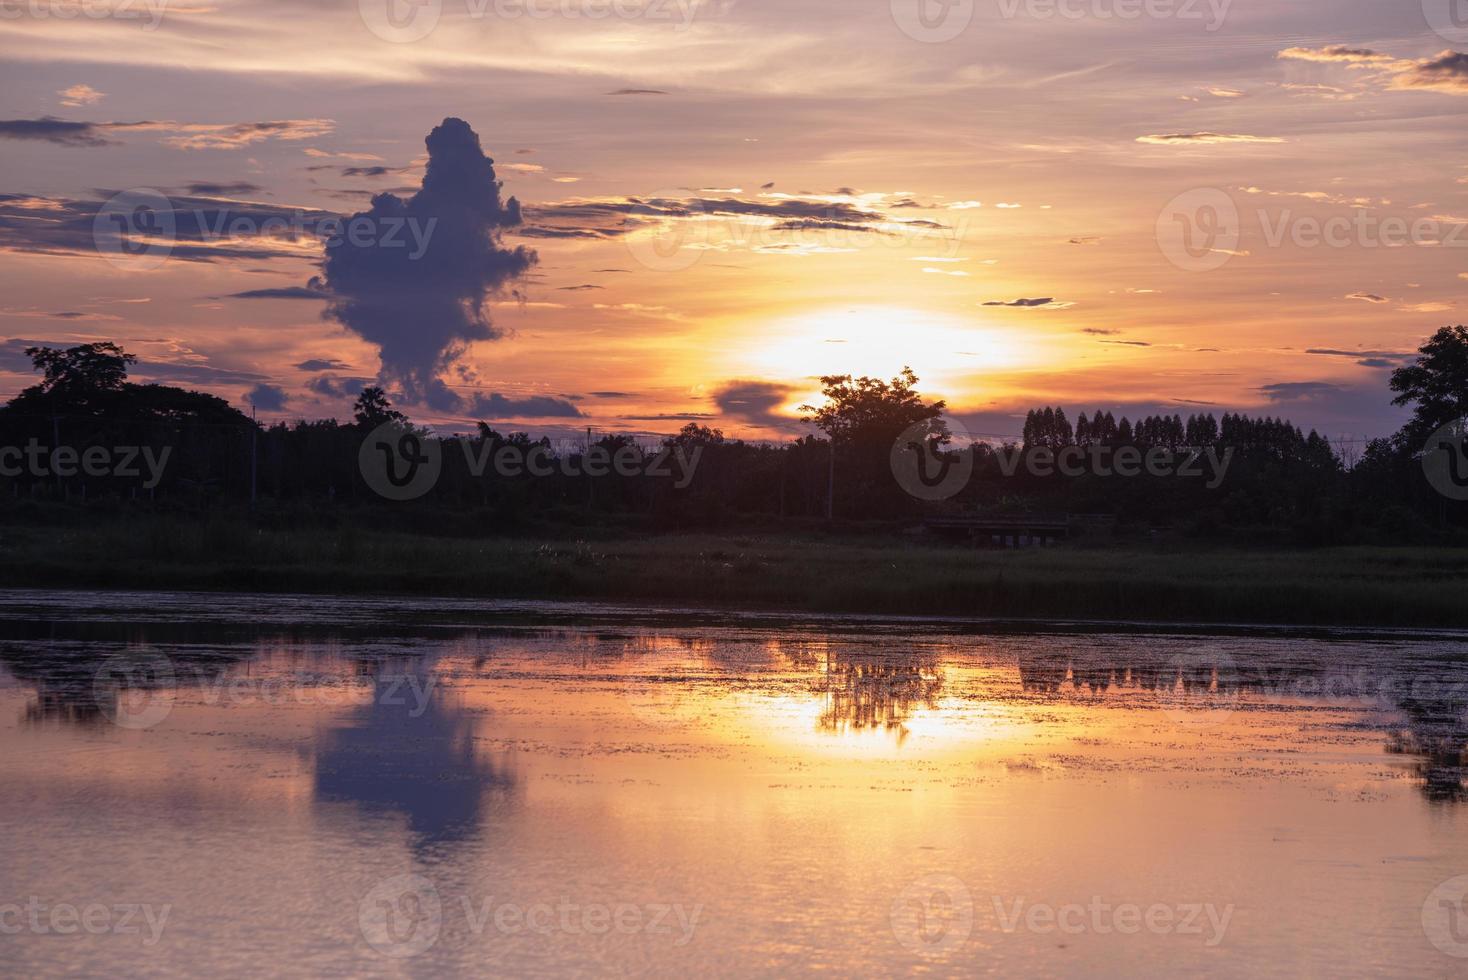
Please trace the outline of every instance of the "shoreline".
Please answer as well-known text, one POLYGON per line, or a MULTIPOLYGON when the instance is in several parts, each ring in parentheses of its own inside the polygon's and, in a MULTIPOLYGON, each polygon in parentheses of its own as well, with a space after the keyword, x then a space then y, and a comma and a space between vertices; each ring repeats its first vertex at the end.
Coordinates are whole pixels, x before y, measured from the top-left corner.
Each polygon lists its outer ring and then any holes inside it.
MULTIPOLYGON (((395 606, 415 611, 451 611, 484 615, 484 622, 454 623, 453 628, 484 628, 504 624, 528 628, 540 617, 570 626, 624 621, 638 627, 698 626, 704 628, 788 629, 801 627, 922 629, 942 635, 1084 635, 1103 634, 1310 638, 1345 641, 1396 638, 1424 641, 1468 642, 1468 628, 1341 625, 1337 626, 1257 622, 1219 622, 1130 619, 1077 619, 1030 617, 976 617, 946 614, 913 615, 741 608, 715 605, 673 607, 653 601, 639 603, 584 599, 546 599, 356 593, 250 592, 172 588, 21 587, 0 584, 0 622, 25 617, 4 615, 7 609, 47 611, 64 597, 131 597, 202 602, 224 598, 244 605, 282 600, 324 600, 340 606, 367 603, 377 610, 391 610, 395 606)), ((353 623, 314 619, 291 622, 296 629, 318 628, 334 634, 353 623)), ((234 623, 243 621, 221 616, 220 622, 234 623)))

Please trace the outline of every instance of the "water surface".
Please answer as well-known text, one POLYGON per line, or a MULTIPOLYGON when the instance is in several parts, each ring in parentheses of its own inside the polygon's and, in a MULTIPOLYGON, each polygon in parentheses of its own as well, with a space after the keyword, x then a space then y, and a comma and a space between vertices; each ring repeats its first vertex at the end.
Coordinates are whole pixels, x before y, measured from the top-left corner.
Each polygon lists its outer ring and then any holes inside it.
POLYGON ((853 974, 1462 976, 1468 968, 1468 791, 1464 791, 1468 644, 1460 635, 789 618, 567 604, 15 591, 0 594, 0 958, 6 974, 388 976, 626 974, 642 975, 853 974))

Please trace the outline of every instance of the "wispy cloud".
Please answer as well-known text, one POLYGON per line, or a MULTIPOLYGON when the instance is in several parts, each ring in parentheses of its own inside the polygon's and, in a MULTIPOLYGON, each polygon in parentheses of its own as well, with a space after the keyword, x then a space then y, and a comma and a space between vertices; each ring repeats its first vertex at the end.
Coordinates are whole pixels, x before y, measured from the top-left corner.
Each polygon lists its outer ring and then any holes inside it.
POLYGON ((51 115, 34 119, 0 120, 0 139, 44 141, 59 145, 97 147, 115 144, 119 135, 144 132, 164 133, 159 142, 180 149, 237 149, 270 139, 291 141, 313 138, 333 132, 334 122, 324 119, 283 120, 227 124, 184 123, 171 121, 101 122, 62 120, 51 115))
POLYGON ((1402 58, 1370 49, 1336 45, 1316 49, 1293 47, 1280 52, 1278 58, 1285 59, 1344 64, 1353 69, 1371 72, 1376 79, 1386 79, 1389 88, 1399 90, 1422 89, 1468 96, 1468 54, 1448 49, 1430 58, 1420 59, 1402 58))
POLYGON ((86 84, 78 84, 62 90, 57 93, 61 98, 61 105, 70 108, 75 108, 93 105, 105 98, 105 93, 97 90, 86 84))
POLYGON ((1037 298, 1020 298, 1006 301, 996 300, 984 302, 980 305, 987 307, 1001 307, 1031 309, 1063 309, 1071 307, 1073 303, 1056 301, 1053 297, 1041 297, 1037 298))
POLYGON ((1268 144, 1283 143, 1287 141, 1280 137, 1206 132, 1200 132, 1145 135, 1137 138, 1136 142, 1157 145, 1176 145, 1199 144, 1203 145, 1241 143, 1268 144))

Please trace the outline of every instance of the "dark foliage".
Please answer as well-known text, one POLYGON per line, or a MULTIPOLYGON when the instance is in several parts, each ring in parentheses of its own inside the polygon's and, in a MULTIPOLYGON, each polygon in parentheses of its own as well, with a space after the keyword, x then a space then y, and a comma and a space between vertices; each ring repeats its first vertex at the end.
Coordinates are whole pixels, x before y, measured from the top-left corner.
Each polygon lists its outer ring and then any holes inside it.
POLYGON ((476 535, 562 526, 637 529, 750 528, 823 524, 829 511, 842 528, 869 522, 916 522, 930 515, 955 513, 1109 515, 1125 533, 1169 532, 1254 542, 1307 544, 1459 542, 1468 523, 1468 505, 1447 500, 1426 484, 1417 434, 1468 408, 1468 330, 1446 327, 1424 345, 1418 363, 1395 373, 1391 388, 1417 415, 1401 435, 1372 442, 1347 465, 1326 439, 1279 419, 1193 414, 1126 419, 1100 410, 1071 416, 1056 406, 1029 412, 1020 444, 958 446, 951 441, 941 402, 923 402, 907 369, 892 381, 836 376, 824 378, 826 400, 806 415, 823 432, 780 445, 748 443, 695 423, 655 445, 617 434, 571 445, 497 431, 482 423, 471 433, 437 438, 443 469, 429 493, 406 504, 383 500, 365 482, 358 461, 365 433, 386 422, 407 423, 379 387, 363 390, 352 421, 320 420, 261 426, 214 395, 125 380, 131 357, 111 343, 30 351, 43 380, 0 409, 0 446, 143 447, 172 453, 162 479, 29 473, 0 476, 0 493, 17 501, 58 498, 97 506, 108 500, 188 512, 255 506, 262 518, 330 525, 354 522, 448 535, 476 535), (1040 447, 1057 454, 1069 447, 1164 451, 1177 457, 1232 453, 1225 478, 1036 473, 1011 465, 1015 454, 1040 447), (916 425, 938 453, 973 453, 973 476, 956 497, 927 504, 904 494, 891 474, 893 441, 916 425), (587 461, 634 458, 640 471, 662 457, 667 475, 585 475, 587 461), (504 474, 489 464, 508 448, 521 460, 538 448, 548 472, 504 474))

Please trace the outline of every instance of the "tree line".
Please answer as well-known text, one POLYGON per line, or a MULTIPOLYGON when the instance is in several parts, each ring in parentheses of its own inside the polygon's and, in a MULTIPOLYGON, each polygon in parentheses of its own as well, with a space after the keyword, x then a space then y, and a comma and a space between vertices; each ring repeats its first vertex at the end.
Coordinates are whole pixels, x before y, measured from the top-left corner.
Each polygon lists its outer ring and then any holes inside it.
POLYGON ((365 522, 437 533, 486 533, 596 527, 648 530, 911 523, 937 513, 1114 515, 1122 529, 1305 544, 1364 542, 1468 542, 1468 506, 1437 493, 1424 477, 1420 459, 1426 435, 1468 413, 1468 329, 1445 327, 1424 344, 1415 363, 1394 372, 1390 384, 1393 400, 1414 410, 1404 429, 1345 459, 1317 432, 1306 433, 1285 419, 1234 414, 1153 415, 1133 420, 1100 409, 1071 418, 1058 405, 1031 410, 1015 444, 960 443, 947 426, 945 403, 921 398, 916 375, 906 368, 891 380, 824 376, 822 403, 803 407, 814 433, 778 445, 728 438, 717 428, 690 423, 674 436, 648 441, 611 433, 570 447, 480 423, 473 432, 441 437, 412 424, 377 386, 363 389, 349 422, 332 419, 260 424, 216 396, 165 385, 129 382, 130 355, 112 342, 27 350, 41 379, 0 408, 0 454, 9 448, 67 446, 79 457, 70 467, 15 465, 17 457, 0 455, 0 514, 36 520, 60 507, 107 513, 146 508, 198 514, 247 509, 261 522, 365 522), (1227 479, 1215 486, 1177 476, 1035 473, 1006 466, 1006 451, 1042 447, 1056 452, 1069 446, 1184 452, 1209 448, 1232 451, 1227 479), (385 500, 364 477, 360 454, 365 438, 387 423, 437 446, 442 470, 421 497, 406 503, 385 500), (940 502, 916 499, 893 476, 893 445, 916 430, 937 460, 970 464, 973 473, 958 491, 940 502), (78 462, 89 447, 146 446, 169 463, 160 476, 88 473, 78 462), (684 480, 650 478, 644 471, 587 476, 588 461, 648 459, 672 451, 695 463, 684 480), (522 459, 536 449, 549 464, 541 475, 473 466, 508 448, 522 459))

